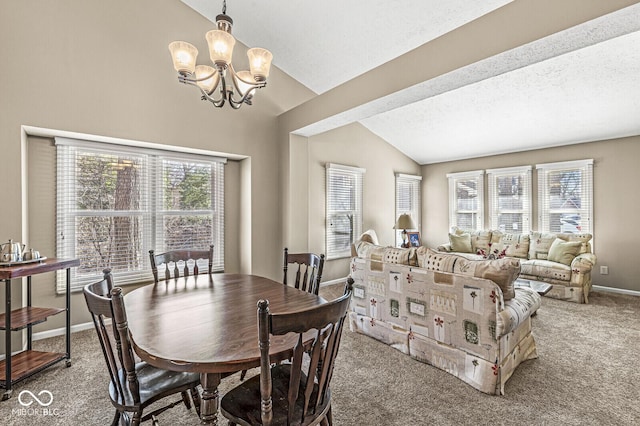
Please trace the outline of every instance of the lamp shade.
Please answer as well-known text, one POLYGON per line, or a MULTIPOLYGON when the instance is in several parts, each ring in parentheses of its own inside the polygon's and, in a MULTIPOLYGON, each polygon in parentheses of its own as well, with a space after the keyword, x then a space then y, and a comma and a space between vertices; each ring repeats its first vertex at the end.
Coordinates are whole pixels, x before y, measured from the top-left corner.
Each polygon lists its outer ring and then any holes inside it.
POLYGON ((219 80, 219 76, 217 71, 212 67, 205 65, 197 65, 195 69, 196 78, 202 81, 197 81, 197 85, 204 90, 207 94, 211 94, 211 93, 218 84, 219 80))
POLYGON ((168 45, 172 57, 175 70, 184 75, 193 73, 195 68, 196 58, 198 54, 198 50, 192 44, 182 41, 174 41, 168 45))
POLYGON ((417 228, 413 220, 409 214, 404 213, 399 216, 395 225, 393 228, 396 229, 401 229, 405 230, 408 229, 415 229, 417 228))
POLYGON ((247 91, 253 87, 252 84, 253 78, 251 74, 248 70, 239 71, 236 75, 236 84, 241 96, 244 96, 247 91))
POLYGON ((256 81, 260 82, 266 80, 269 75, 270 68, 272 60, 272 54, 268 50, 261 48, 252 48, 247 51, 247 55, 248 55, 251 73, 256 81))
POLYGON ((226 69, 228 65, 232 60, 233 49, 236 41, 232 35, 225 31, 219 30, 212 30, 207 32, 205 36, 208 43, 210 56, 211 61, 216 64, 219 68, 226 69))

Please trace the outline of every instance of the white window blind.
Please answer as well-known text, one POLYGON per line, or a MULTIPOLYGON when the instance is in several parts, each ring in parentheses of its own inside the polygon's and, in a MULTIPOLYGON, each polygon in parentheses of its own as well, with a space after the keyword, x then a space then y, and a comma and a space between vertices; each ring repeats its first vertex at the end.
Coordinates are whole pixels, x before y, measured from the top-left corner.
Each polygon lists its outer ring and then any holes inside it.
POLYGON ((449 224, 451 228, 455 226, 465 229, 481 230, 483 226, 484 194, 484 170, 446 174, 449 181, 449 224))
MULTIPOLYGON (((56 138, 57 156, 57 257, 80 258, 80 266, 71 270, 72 291, 100 279, 104 268, 111 268, 115 281, 120 285, 148 281, 152 278, 148 251, 153 248, 157 253, 180 248, 207 249, 211 243, 214 247, 214 270, 224 270, 224 159, 205 156, 60 138, 56 138)), ((63 293, 66 283, 63 274, 58 274, 57 291, 63 293)))
POLYGON ((487 170, 490 228, 504 232, 521 233, 528 233, 531 228, 531 166, 522 166, 487 170))
POLYGON ((593 159, 543 164, 536 165, 538 179, 539 213, 539 227, 542 232, 585 233, 593 233, 593 159))
POLYGON ((333 259, 350 256, 351 250, 351 245, 362 232, 362 206, 364 169, 328 163, 326 167, 326 253, 327 259, 333 259))
MULTIPOLYGON (((419 231, 421 228, 421 183, 422 177, 420 176, 396 173, 396 192, 395 221, 401 214, 405 213, 410 214, 419 231)), ((396 230, 396 246, 402 245, 402 230, 396 230)))

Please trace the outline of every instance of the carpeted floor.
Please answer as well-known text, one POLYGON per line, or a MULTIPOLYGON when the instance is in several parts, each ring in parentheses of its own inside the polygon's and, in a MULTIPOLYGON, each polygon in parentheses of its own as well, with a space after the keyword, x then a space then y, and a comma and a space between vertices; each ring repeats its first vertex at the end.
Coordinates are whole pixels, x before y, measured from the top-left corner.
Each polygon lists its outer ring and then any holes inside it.
MULTIPOLYGON (((590 305, 580 305, 544 298, 542 307, 533 319, 533 328, 540 358, 522 363, 507 383, 504 396, 486 395, 441 370, 419 362, 371 338, 345 330, 332 383, 334 425, 640 425, 640 297, 594 292, 590 297, 590 305)), ((63 362, 15 386, 13 397, 0 403, 0 425, 109 425, 114 413, 108 399, 106 370, 94 329, 72 334, 72 367, 66 369, 63 362), (36 394, 47 389, 54 396, 48 412, 23 409, 17 397, 21 390, 28 390, 36 394)), ((198 425, 199 421, 194 412, 180 406, 159 415, 162 425, 198 425)), ((34 348, 41 350, 62 350, 65 341, 61 337, 34 342, 34 348)), ((221 393, 238 382, 238 374, 223 380, 221 393)), ((326 287, 321 290, 325 297, 333 296, 343 289, 326 287)))

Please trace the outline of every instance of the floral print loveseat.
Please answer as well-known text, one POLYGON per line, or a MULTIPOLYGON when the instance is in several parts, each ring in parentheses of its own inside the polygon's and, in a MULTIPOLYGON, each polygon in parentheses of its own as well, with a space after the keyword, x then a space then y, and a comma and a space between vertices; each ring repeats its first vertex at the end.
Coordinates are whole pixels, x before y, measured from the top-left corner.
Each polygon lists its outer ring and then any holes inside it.
POLYGON ((531 330, 531 315, 540 307, 541 297, 529 288, 514 289, 513 282, 520 272, 520 264, 512 259, 482 260, 468 260, 459 256, 436 252, 425 248, 400 248, 384 247, 360 239, 354 246, 350 275, 354 282, 354 289, 349 316, 350 329, 377 339, 418 360, 442 369, 481 391, 490 394, 504 394, 504 385, 521 362, 537 357, 536 345, 531 330))
POLYGON ((468 258, 497 257, 510 257, 519 259, 521 267, 520 278, 545 282, 552 285, 552 289, 544 296, 580 303, 588 303, 588 296, 592 286, 591 272, 596 263, 596 257, 591 251, 591 243, 592 235, 588 233, 573 234, 565 233, 545 233, 534 231, 527 234, 507 233, 494 230, 467 230, 453 227, 449 243, 438 246, 435 250, 459 254, 468 258))

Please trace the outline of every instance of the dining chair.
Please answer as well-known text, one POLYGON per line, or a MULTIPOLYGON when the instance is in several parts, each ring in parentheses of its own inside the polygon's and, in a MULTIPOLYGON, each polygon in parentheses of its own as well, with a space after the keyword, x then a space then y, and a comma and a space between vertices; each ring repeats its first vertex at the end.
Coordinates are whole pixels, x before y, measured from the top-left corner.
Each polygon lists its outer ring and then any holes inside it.
POLYGON ((330 384, 341 339, 342 330, 349 306, 352 290, 351 282, 348 282, 343 295, 333 301, 312 308, 294 312, 280 313, 270 313, 268 300, 258 300, 258 326, 260 355, 260 374, 245 381, 225 394, 220 403, 220 411, 229 421, 229 425, 287 425, 292 424, 304 426, 314 424, 332 425, 331 398, 330 384), (292 357, 291 362, 272 364, 269 356, 270 340, 271 336, 281 336, 289 333, 297 333, 297 340, 292 349, 292 357), (305 357, 305 353, 309 353, 310 357, 305 357))
POLYGON ((126 424, 137 425, 144 421, 151 419, 154 425, 158 424, 155 416, 166 410, 182 403, 190 410, 192 400, 198 415, 200 410, 200 398, 197 387, 200 383, 199 374, 170 371, 156 368, 144 362, 136 362, 129 335, 125 305, 121 288, 113 286, 113 278, 109 269, 105 269, 103 279, 95 283, 86 285, 83 290, 87 306, 91 314, 107 366, 110 378, 109 389, 109 396, 116 410, 112 426, 118 425, 122 419, 126 424), (180 394, 180 399, 160 405, 151 412, 143 416, 143 411, 152 404, 175 394, 180 394))
POLYGON ((283 270, 284 272, 283 283, 288 284, 289 265, 293 265, 293 269, 297 267, 295 271, 295 280, 292 284, 296 288, 318 295, 323 269, 325 257, 324 253, 319 255, 312 253, 300 253, 292 254, 288 253, 288 248, 284 248, 284 257, 283 270))
MULTIPOLYGON (((284 271, 283 284, 288 285, 289 264, 295 269, 295 279, 293 286, 304 291, 318 295, 325 257, 323 253, 319 256, 313 253, 304 253, 288 254, 288 248, 284 247, 284 252, 283 273, 284 271)), ((239 379, 244 380, 248 370, 243 370, 239 379)))
POLYGON ((213 250, 214 246, 210 245, 208 250, 201 250, 185 249, 169 251, 156 255, 154 250, 149 250, 150 261, 155 283, 159 282, 159 275, 158 270, 163 269, 164 280, 181 276, 197 275, 201 272, 198 266, 198 259, 204 259, 208 260, 208 274, 211 275, 213 263, 213 250), (193 272, 190 272, 190 264, 193 272))

